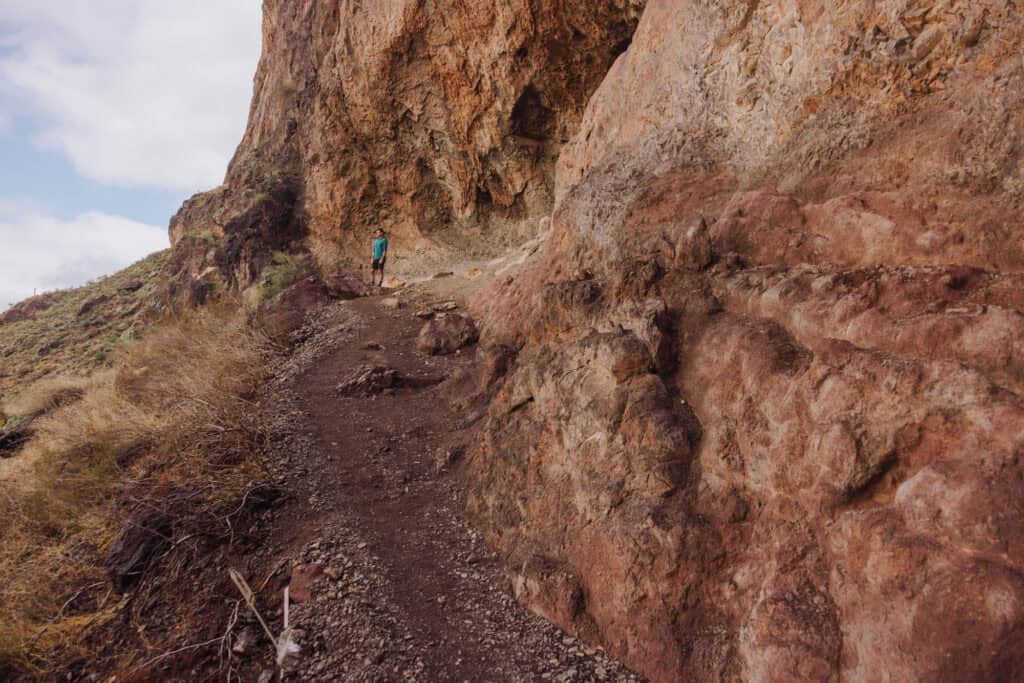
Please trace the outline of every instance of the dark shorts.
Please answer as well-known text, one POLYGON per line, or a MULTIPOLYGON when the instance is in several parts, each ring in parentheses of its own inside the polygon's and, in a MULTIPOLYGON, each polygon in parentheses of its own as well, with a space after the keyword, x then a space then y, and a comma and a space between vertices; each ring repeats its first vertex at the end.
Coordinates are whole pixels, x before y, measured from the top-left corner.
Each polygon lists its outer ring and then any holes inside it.
POLYGON ((373 259, 371 266, 373 271, 377 271, 379 270, 383 272, 386 259, 373 259))

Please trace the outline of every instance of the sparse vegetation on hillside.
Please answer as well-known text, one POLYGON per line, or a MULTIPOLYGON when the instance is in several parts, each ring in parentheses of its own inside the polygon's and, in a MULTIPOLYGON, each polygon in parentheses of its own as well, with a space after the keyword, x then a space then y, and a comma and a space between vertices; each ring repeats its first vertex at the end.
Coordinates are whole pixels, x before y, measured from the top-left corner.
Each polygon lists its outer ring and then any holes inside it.
POLYGON ((139 343, 121 352, 112 370, 101 372, 87 382, 50 379, 24 392, 6 409, 45 413, 34 422, 34 437, 20 450, 17 486, 0 474, 0 625, 0 679, 49 675, 76 660, 89 662, 89 671, 129 670, 184 633, 204 633, 217 626, 203 597, 180 601, 181 579, 238 536, 236 525, 261 498, 264 476, 255 458, 264 437, 253 395, 272 369, 276 351, 263 335, 249 327, 237 310, 213 307, 155 325, 139 343), (131 600, 120 596, 129 586, 134 588, 131 600), (150 572, 158 573, 161 579, 149 583, 150 572), (167 591, 175 591, 177 600, 166 600, 167 591))
POLYGON ((308 255, 301 253, 290 253, 278 251, 272 254, 272 263, 264 270, 261 282, 261 292, 263 300, 269 300, 293 284, 313 273, 313 268, 308 255))
POLYGON ((168 255, 167 251, 154 254, 122 271, 79 288, 40 295, 16 306, 24 315, 0 315, 0 399, 8 398, 23 388, 46 376, 58 374, 70 377, 83 377, 102 367, 108 367, 116 351, 135 342, 139 338, 154 299, 158 276, 168 255))

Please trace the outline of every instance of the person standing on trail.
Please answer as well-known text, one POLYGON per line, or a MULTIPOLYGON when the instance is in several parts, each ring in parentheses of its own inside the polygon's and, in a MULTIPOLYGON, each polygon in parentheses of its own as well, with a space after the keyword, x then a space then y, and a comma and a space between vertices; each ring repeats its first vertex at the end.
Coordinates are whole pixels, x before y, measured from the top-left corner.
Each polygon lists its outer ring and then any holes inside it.
POLYGON ((375 231, 372 249, 371 278, 371 285, 383 286, 385 264, 387 259, 388 247, 388 241, 383 229, 379 228, 375 231), (378 284, 376 275, 379 271, 380 277, 378 284))

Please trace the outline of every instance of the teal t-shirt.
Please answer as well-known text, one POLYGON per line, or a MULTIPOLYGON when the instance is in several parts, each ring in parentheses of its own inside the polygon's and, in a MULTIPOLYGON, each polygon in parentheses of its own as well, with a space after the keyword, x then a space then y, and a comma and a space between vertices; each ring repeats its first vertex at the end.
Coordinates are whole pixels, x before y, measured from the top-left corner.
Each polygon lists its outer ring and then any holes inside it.
POLYGON ((375 260, 379 260, 383 258, 386 252, 388 244, 388 241, 386 237, 379 237, 374 240, 373 245, 373 257, 375 260))

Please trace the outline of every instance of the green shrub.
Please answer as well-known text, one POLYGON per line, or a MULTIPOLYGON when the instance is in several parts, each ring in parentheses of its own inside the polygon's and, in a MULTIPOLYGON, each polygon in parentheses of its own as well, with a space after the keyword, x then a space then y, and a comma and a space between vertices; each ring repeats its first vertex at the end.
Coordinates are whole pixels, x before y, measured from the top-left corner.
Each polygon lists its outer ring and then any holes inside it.
POLYGON ((295 283, 311 275, 313 270, 308 255, 283 252, 273 252, 271 264, 264 269, 261 284, 262 300, 269 300, 295 283))

